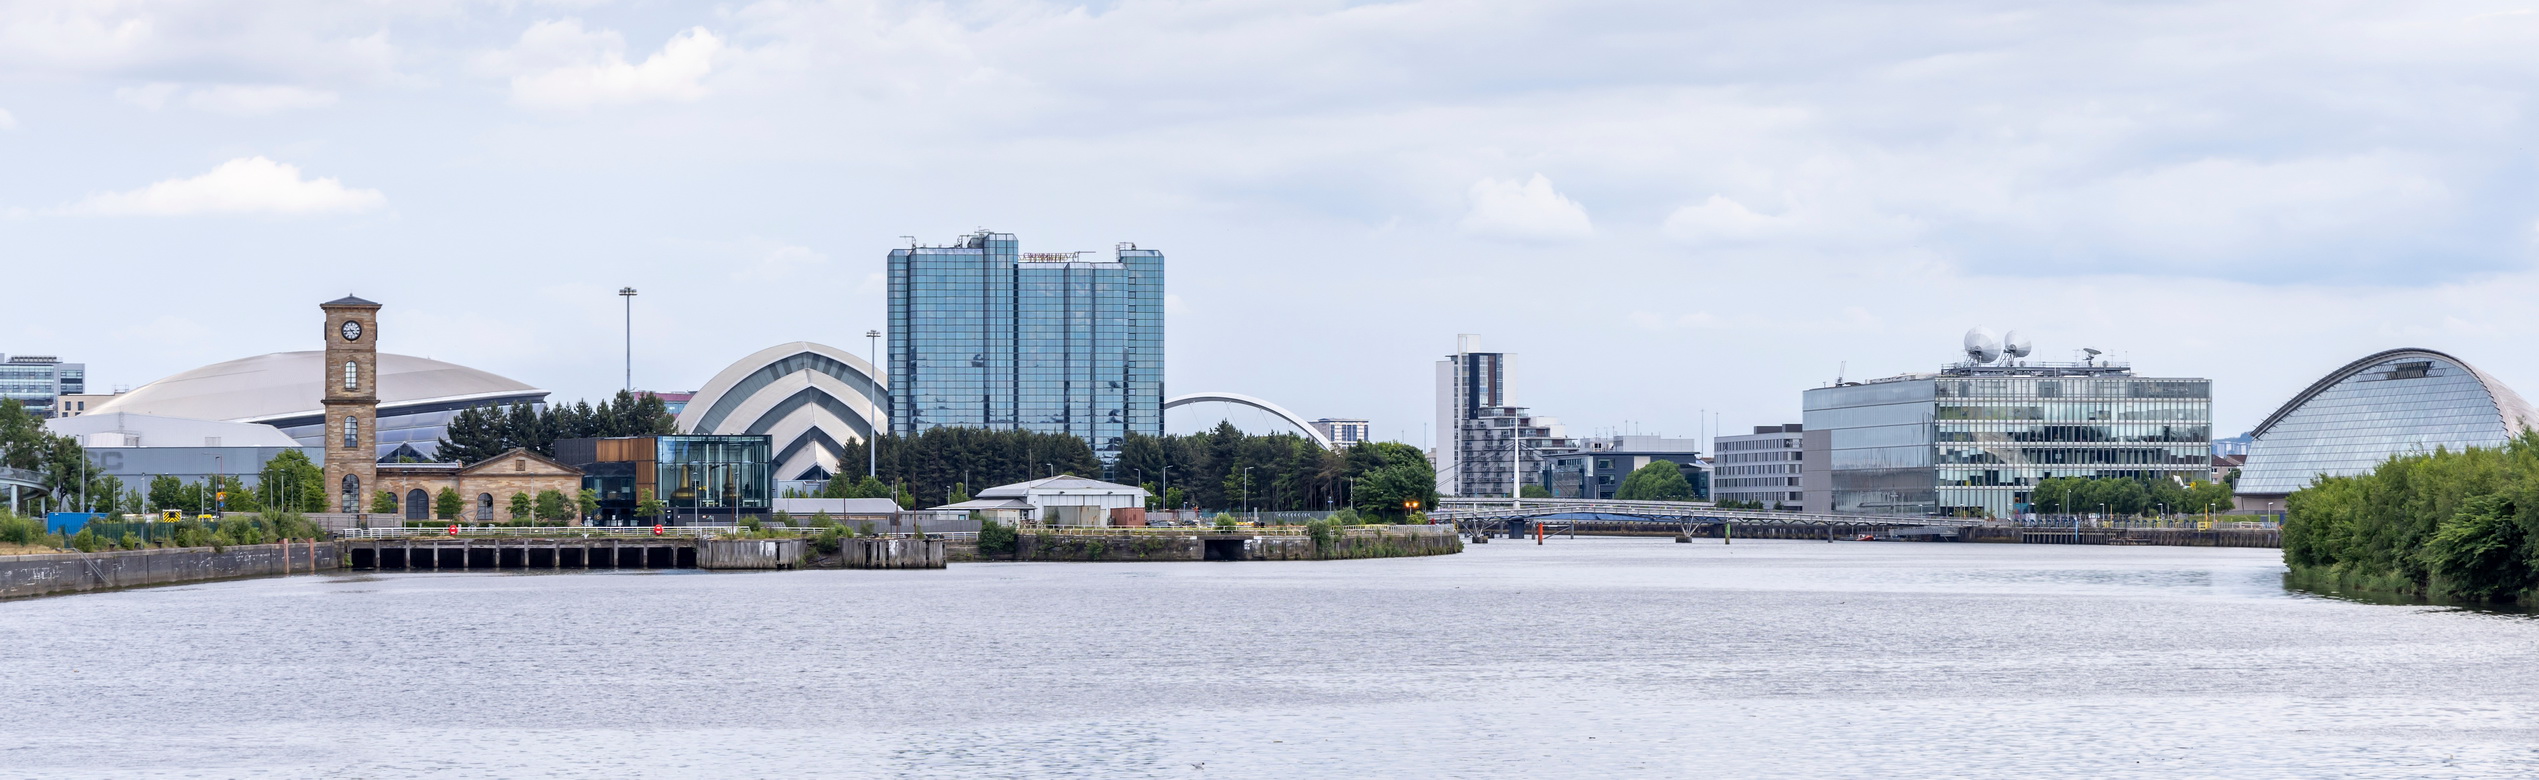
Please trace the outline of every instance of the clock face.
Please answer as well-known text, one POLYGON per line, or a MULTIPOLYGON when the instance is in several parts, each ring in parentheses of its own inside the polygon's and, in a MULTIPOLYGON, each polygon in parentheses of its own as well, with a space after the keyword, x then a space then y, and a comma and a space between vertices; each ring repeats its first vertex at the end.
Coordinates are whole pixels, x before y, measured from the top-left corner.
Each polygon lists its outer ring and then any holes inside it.
POLYGON ((342 338, 348 341, 356 341, 361 338, 363 331, 362 325, 357 321, 347 321, 341 324, 340 331, 342 338))

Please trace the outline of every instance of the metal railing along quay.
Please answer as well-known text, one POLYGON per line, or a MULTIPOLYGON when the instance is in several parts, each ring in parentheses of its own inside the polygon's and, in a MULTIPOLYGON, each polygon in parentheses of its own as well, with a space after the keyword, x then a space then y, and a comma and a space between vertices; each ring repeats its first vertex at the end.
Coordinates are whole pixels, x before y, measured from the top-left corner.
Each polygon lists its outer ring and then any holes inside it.
POLYGON ((738 526, 663 526, 657 534, 652 526, 633 527, 617 526, 571 526, 535 527, 458 524, 454 535, 448 525, 414 528, 349 528, 335 531, 337 538, 354 539, 501 537, 523 536, 530 537, 624 538, 732 536, 747 532, 745 528, 738 526))

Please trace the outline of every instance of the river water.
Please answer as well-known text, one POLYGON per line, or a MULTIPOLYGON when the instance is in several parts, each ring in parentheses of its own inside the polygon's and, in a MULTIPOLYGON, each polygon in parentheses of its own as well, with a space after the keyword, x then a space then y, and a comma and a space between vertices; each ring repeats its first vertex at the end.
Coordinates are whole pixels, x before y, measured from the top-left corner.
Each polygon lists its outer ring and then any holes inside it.
POLYGON ((1555 540, 1544 545, 1503 541, 1436 558, 1296 563, 968 564, 945 571, 875 572, 324 575, 0 602, 1 777, 403 778, 408 777, 1940 777, 2515 778, 2539 775, 2539 619, 2445 608, 2369 605, 2285 591, 2274 550, 1628 539, 1555 540))

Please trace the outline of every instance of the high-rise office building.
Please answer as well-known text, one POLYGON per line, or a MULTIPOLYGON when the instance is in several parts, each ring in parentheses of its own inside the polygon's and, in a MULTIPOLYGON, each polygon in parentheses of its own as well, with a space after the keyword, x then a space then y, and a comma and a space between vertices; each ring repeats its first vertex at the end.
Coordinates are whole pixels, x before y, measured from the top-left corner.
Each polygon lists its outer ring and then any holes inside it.
POLYGON ((16 401, 33 416, 40 418, 70 415, 60 414, 55 400, 65 394, 85 394, 84 364, 63 362, 53 356, 19 355, 0 362, 0 399, 16 401))
POLYGON ((1083 437, 1105 461, 1115 456, 1127 433, 1162 435, 1164 254, 1122 242, 1110 258, 1088 257, 1091 253, 1022 253, 1014 235, 982 231, 964 236, 951 246, 904 248, 890 253, 888 282, 890 421, 893 432, 906 437, 943 425, 1065 433, 1083 437))
POLYGON ((1524 484, 1540 485, 1543 457, 1568 452, 1579 448, 1553 418, 1531 416, 1526 408, 1509 404, 1509 354, 1480 352, 1478 335, 1460 334, 1456 352, 1436 363, 1436 407, 1438 440, 1431 452, 1439 494, 1468 497, 1512 496, 1524 484))

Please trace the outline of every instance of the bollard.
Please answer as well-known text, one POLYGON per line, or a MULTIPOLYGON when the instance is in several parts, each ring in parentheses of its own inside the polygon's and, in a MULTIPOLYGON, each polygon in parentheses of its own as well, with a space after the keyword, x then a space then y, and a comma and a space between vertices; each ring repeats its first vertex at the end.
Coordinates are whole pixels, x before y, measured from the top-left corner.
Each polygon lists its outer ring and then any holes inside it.
POLYGON ((1723 522, 1722 527, 1723 532, 1722 536, 1724 545, 1733 543, 1733 522, 1723 522))

